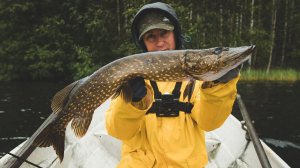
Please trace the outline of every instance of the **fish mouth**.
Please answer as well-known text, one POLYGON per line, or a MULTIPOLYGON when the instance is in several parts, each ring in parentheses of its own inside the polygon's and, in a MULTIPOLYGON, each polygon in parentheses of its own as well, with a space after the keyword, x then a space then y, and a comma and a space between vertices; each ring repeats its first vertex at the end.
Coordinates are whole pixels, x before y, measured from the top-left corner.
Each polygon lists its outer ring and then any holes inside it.
POLYGON ((220 61, 223 62, 226 67, 232 67, 232 69, 240 65, 251 57, 251 55, 254 51, 256 48, 255 44, 250 46, 245 46, 233 48, 228 48, 226 52, 226 49, 223 50, 225 50, 220 56, 220 61))
POLYGON ((190 71, 191 76, 196 79, 206 81, 213 81, 219 78, 231 70, 239 66, 249 59, 254 51, 256 47, 255 45, 250 45, 252 46, 244 46, 232 48, 227 47, 221 48, 214 48, 209 51, 214 54, 216 59, 212 65, 215 64, 213 68, 212 68, 208 71, 203 73, 203 72, 199 73, 196 71, 190 71))

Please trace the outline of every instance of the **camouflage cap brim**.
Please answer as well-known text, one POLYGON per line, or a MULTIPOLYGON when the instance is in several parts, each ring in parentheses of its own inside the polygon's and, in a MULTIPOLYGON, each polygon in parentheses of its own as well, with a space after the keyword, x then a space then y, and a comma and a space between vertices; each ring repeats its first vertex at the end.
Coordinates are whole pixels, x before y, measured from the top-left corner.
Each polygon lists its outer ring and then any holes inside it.
POLYGON ((165 16, 161 13, 153 12, 149 12, 142 18, 139 24, 139 40, 141 40, 142 36, 147 32, 154 29, 162 29, 170 31, 174 30, 174 26, 166 16, 165 16))
POLYGON ((139 39, 140 41, 141 39, 145 33, 151 30, 156 29, 162 29, 170 31, 173 31, 174 30, 174 26, 169 24, 165 24, 161 23, 162 24, 156 24, 148 26, 150 27, 145 28, 143 32, 140 34, 139 39))

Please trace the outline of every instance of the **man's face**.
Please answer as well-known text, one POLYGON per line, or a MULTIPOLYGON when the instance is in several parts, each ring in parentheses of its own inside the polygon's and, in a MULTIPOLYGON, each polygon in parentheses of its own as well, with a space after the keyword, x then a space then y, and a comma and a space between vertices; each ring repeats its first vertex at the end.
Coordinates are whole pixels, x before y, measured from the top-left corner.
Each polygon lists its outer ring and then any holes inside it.
POLYGON ((162 29, 152 29, 144 34, 142 38, 143 38, 143 40, 148 52, 154 51, 173 50, 176 48, 175 40, 174 35, 174 33, 175 32, 162 29))

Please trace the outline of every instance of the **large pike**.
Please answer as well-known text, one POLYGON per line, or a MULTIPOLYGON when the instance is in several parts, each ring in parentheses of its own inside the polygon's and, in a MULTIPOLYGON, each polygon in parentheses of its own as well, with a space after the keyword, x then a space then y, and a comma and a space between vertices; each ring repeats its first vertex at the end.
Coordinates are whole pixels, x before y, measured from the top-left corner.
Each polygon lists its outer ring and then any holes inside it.
POLYGON ((77 81, 69 85, 57 93, 53 98, 51 107, 56 116, 45 129, 41 131, 35 139, 33 145, 41 147, 46 147, 52 145, 62 162, 64 153, 64 148, 65 130, 68 123, 72 120, 71 125, 76 135, 80 137, 85 134, 91 122, 94 110, 114 94, 131 79, 138 76, 146 79, 158 81, 182 81, 188 78, 193 78, 197 80, 210 81, 217 79, 232 69, 238 66, 250 58, 251 53, 255 50, 255 46, 243 46, 245 47, 227 48, 214 48, 198 50, 181 50, 167 51, 151 52, 133 55, 122 58, 108 64, 87 77, 77 81))

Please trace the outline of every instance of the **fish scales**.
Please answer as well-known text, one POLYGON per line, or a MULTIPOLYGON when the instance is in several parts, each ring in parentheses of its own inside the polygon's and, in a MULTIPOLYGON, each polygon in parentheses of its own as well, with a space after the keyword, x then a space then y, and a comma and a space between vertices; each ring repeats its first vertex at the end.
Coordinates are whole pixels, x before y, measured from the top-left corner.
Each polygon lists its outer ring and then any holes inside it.
POLYGON ((256 46, 245 46, 234 48, 214 48, 199 50, 180 50, 168 51, 152 52, 132 55, 119 59, 108 64, 96 71, 91 75, 75 82, 58 92, 53 98, 51 107, 57 115, 51 123, 41 132, 37 136, 33 144, 36 146, 53 146, 61 161, 63 160, 64 152, 64 146, 65 130, 68 123, 72 120, 71 125, 76 135, 81 137, 85 134, 90 124, 94 110, 115 93, 119 87, 124 86, 131 79, 137 77, 142 77, 146 79, 157 81, 182 81, 188 78, 193 78, 199 80, 209 81, 217 79, 232 69, 238 66, 248 59, 256 46))

